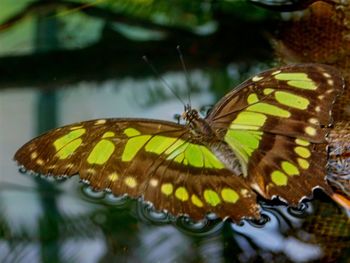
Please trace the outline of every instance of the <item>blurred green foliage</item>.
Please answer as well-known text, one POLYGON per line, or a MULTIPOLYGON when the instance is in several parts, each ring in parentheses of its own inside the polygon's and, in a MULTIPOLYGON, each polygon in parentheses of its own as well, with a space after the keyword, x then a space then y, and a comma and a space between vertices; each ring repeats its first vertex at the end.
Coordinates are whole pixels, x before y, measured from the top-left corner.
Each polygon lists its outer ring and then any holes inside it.
POLYGON ((173 30, 182 30, 201 35, 209 35, 214 33, 224 18, 231 17, 232 21, 224 21, 231 23, 239 23, 239 21, 249 21, 249 23, 256 23, 271 19, 271 13, 241 0, 237 1, 196 1, 179 0, 175 1, 161 0, 141 0, 117 1, 113 0, 67 1, 20 1, 15 3, 9 0, 1 0, 0 25, 0 55, 11 55, 21 53, 34 52, 33 40, 35 33, 35 25, 38 18, 53 19, 58 20, 59 29, 57 33, 61 43, 60 48, 68 49, 85 47, 100 41, 106 27, 111 27, 127 38, 136 38, 147 40, 156 39, 157 35, 161 40, 165 32, 169 34, 173 30))

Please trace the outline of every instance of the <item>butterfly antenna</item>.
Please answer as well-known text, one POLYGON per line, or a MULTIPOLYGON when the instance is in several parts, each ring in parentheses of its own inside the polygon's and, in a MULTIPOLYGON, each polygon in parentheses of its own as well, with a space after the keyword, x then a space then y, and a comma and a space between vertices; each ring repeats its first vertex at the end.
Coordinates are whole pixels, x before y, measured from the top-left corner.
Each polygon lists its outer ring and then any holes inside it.
POLYGON ((182 53, 180 45, 177 45, 176 49, 177 49, 182 66, 185 73, 186 79, 188 90, 188 105, 192 106, 191 105, 191 82, 189 76, 189 75, 185 62, 184 63, 183 53, 182 53))
POLYGON ((164 86, 168 88, 173 94, 184 106, 186 105, 184 101, 181 98, 170 85, 160 74, 154 66, 148 59, 147 56, 143 56, 142 58, 148 65, 152 70, 156 77, 162 82, 164 86))

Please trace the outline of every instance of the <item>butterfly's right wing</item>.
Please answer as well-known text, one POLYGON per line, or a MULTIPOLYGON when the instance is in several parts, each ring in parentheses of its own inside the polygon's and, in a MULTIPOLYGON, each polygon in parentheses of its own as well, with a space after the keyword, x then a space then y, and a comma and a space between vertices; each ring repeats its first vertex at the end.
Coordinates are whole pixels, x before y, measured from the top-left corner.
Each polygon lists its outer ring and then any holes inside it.
POLYGON ((241 161, 243 173, 250 185, 266 198, 280 196, 290 204, 297 205, 302 198, 312 195, 312 189, 319 186, 329 192, 331 191, 325 179, 327 158, 326 153, 326 136, 329 130, 329 126, 332 122, 332 108, 336 97, 342 93, 344 86, 344 80, 338 71, 332 67, 319 64, 296 64, 268 70, 257 75, 247 80, 236 89, 227 94, 214 108, 207 118, 212 128, 219 132, 241 161))

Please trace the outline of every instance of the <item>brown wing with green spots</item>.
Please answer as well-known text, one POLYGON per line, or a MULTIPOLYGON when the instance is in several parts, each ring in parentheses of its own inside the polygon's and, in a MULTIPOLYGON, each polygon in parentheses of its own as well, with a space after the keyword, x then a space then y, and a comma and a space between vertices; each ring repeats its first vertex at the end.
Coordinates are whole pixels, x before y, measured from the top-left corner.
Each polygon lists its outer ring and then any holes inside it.
POLYGON ((230 217, 237 222, 243 217, 257 217, 259 213, 255 194, 242 179, 232 175, 216 157, 204 146, 200 142, 200 138, 194 138, 191 133, 186 127, 168 122, 145 120, 137 120, 107 119, 78 123, 53 130, 31 141, 18 150, 15 156, 16 160, 27 169, 41 174, 54 176, 79 174, 80 178, 90 182, 91 186, 99 190, 110 189, 115 195, 127 194, 132 197, 142 196, 145 200, 153 203, 156 209, 168 211, 175 215, 186 214, 196 219, 202 218, 207 212, 213 212, 222 217, 230 217))
POLYGON ((226 129, 234 124, 238 128, 232 127, 237 130, 249 130, 249 125, 254 131, 258 125, 259 130, 271 133, 294 137, 303 138, 313 142, 325 142, 325 137, 326 131, 322 128, 332 123, 332 107, 335 101, 336 97, 342 93, 344 88, 344 80, 337 70, 329 66, 318 64, 302 64, 298 65, 292 65, 269 70, 261 73, 249 79, 229 93, 221 100, 217 103, 206 119, 211 123, 213 128, 218 129, 226 129), (254 120, 250 121, 243 115, 249 115, 254 120), (265 116, 265 120, 261 120, 261 114, 265 116), (243 125, 247 127, 240 127, 237 125, 243 125))
POLYGON ((344 83, 342 78, 336 70, 328 66, 316 64, 303 64, 283 67, 266 71, 248 80, 224 97, 215 107, 207 118, 240 158, 247 181, 251 186, 267 198, 277 195, 294 204, 298 203, 301 198, 310 195, 313 188, 319 186, 330 190, 325 182, 326 151, 325 140, 328 131, 327 127, 332 123, 331 112, 336 96, 342 93, 344 83))
POLYGON ((296 205, 305 197, 309 197, 315 187, 320 187, 328 193, 332 192, 325 180, 326 172, 325 173, 326 161, 326 144, 313 144, 305 140, 288 137, 279 135, 265 134, 258 150, 252 156, 248 168, 249 172, 247 180, 250 184, 258 187, 258 189, 262 189, 262 195, 266 198, 270 199, 274 196, 278 196, 285 200, 292 205, 296 205))

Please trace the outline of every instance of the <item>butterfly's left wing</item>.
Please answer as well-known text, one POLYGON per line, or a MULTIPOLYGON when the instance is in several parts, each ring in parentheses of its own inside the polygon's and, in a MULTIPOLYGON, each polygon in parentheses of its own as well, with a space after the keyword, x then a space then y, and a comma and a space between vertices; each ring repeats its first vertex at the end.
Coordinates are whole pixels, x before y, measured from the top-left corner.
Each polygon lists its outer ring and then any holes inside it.
POLYGON ((249 184, 267 198, 277 195, 283 198, 290 203, 297 204, 302 197, 310 195, 313 188, 318 187, 329 189, 325 181, 326 151, 325 145, 326 141, 327 128, 332 122, 331 116, 332 106, 337 95, 341 94, 344 84, 342 78, 336 70, 328 66, 316 64, 299 64, 273 69, 262 73, 248 80, 224 97, 207 116, 207 120, 216 131, 222 134, 223 139, 230 145, 237 155, 241 162, 244 175, 249 184))
POLYGON ((243 217, 258 217, 259 213, 255 194, 242 178, 233 175, 200 140, 195 138, 189 129, 185 126, 163 121, 136 119, 108 119, 102 120, 89 121, 73 124, 50 131, 30 141, 17 151, 15 159, 27 169, 45 175, 50 175, 56 177, 63 175, 70 176, 78 174, 82 180, 89 182, 92 187, 98 190, 108 189, 117 195, 127 194, 132 197, 143 197, 145 201, 151 202, 159 210, 166 210, 175 215, 186 214, 196 219, 203 218, 207 212, 213 212, 222 218, 229 217, 238 222, 243 217))

